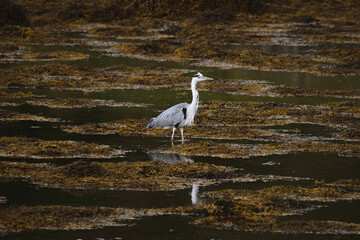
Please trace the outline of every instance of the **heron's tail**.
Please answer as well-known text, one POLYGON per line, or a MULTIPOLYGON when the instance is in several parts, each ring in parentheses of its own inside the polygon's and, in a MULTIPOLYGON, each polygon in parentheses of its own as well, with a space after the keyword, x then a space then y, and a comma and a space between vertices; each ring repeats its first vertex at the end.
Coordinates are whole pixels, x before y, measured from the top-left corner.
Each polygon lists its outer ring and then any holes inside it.
POLYGON ((151 118, 147 126, 147 128, 153 128, 155 125, 153 121, 157 118, 151 118))

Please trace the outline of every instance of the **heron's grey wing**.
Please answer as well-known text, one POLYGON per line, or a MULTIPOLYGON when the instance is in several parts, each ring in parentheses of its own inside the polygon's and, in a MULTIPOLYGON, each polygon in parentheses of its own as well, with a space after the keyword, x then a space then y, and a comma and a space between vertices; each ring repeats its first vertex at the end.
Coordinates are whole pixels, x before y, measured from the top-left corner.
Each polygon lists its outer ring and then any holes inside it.
POLYGON ((189 105, 188 103, 181 103, 171 107, 163 112, 158 116, 151 122, 151 127, 159 128, 163 128, 172 127, 181 122, 185 120, 186 116, 186 109, 184 112, 183 108, 187 109, 189 105))

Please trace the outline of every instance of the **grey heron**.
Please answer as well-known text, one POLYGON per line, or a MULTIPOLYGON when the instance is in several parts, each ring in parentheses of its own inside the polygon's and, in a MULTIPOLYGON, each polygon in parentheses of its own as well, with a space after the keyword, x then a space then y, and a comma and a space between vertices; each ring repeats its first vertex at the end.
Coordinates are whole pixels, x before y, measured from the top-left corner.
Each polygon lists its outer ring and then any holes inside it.
POLYGON ((175 130, 180 129, 182 139, 182 143, 184 142, 183 127, 185 126, 189 126, 193 124, 195 115, 197 111, 199 102, 199 94, 197 90, 196 91, 196 86, 197 82, 208 80, 214 80, 211 78, 203 76, 199 71, 193 76, 191 84, 192 96, 193 98, 191 104, 185 103, 180 103, 169 108, 156 117, 151 119, 148 124, 146 128, 161 128, 165 129, 169 128, 173 128, 171 140, 173 142, 174 138, 175 130))

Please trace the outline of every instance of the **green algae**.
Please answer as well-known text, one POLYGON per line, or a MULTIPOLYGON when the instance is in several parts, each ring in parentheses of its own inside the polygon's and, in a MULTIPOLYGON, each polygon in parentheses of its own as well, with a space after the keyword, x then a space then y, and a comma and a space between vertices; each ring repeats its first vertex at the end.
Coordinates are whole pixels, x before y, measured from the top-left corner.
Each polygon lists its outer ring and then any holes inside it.
POLYGON ((0 156, 4 157, 17 158, 51 159, 58 158, 107 158, 118 157, 123 155, 123 151, 116 149, 114 149, 107 145, 100 145, 92 143, 79 142, 71 141, 45 141, 37 139, 32 138, 18 137, 0 137, 0 156))

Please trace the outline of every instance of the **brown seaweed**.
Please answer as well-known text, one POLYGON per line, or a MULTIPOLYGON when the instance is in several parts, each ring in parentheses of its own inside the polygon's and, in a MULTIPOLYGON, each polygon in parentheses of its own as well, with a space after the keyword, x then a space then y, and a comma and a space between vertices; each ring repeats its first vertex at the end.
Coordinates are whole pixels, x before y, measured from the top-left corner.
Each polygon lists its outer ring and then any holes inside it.
POLYGON ((189 143, 175 146, 171 148, 161 148, 156 151, 163 152, 179 153, 181 154, 193 156, 199 155, 200 156, 209 156, 225 158, 247 158, 257 156, 282 155, 291 153, 304 152, 326 152, 335 153, 339 155, 360 158, 360 152, 358 144, 341 144, 328 142, 306 141, 287 142, 278 144, 240 144, 220 143, 208 141, 199 141, 201 142, 189 143))
POLYGON ((0 205, 2 203, 6 203, 7 202, 7 198, 3 196, 0 196, 0 205))
MULTIPOLYGON (((291 134, 285 134, 263 129, 263 127, 274 126, 279 126, 293 123, 302 124, 312 124, 325 125, 333 128, 335 133, 339 128, 342 132, 333 135, 339 139, 350 141, 357 141, 357 129, 359 129, 360 110, 358 102, 345 102, 329 103, 311 106, 307 105, 298 105, 270 102, 266 103, 258 102, 230 102, 214 101, 201 104, 195 120, 195 125, 186 129, 185 134, 194 138, 227 139, 254 139, 278 142, 292 140, 292 141, 309 140, 295 132, 291 134)), ((61 126, 61 129, 69 133, 92 134, 113 134, 117 133, 122 136, 162 136, 171 134, 170 130, 156 129, 146 129, 148 119, 127 119, 119 121, 103 123, 92 123, 81 125, 61 126)))
POLYGON ((110 107, 143 107, 147 105, 145 104, 139 104, 128 102, 116 102, 112 100, 93 99, 83 98, 65 98, 61 99, 57 98, 59 99, 42 99, 30 100, 26 102, 29 104, 39 106, 44 106, 52 108, 89 108, 105 106, 110 107))
MULTIPOLYGON (((14 112, 16 111, 6 110, 0 109, 0 121, 27 121, 46 122, 58 122, 61 120, 54 118, 50 118, 36 115, 24 113, 14 112)), ((3 104, 2 106, 10 105, 10 106, 15 104, 13 103, 3 104)))
POLYGON ((82 207, 60 206, 12 206, 0 209, 0 235, 12 232, 30 231, 39 230, 68 230, 91 229, 99 227, 112 226, 122 226, 126 225, 124 221, 133 219, 138 216, 143 216, 142 212, 129 209, 98 207, 82 207))
POLYGON ((43 186, 71 189, 98 189, 119 190, 128 189, 144 191, 165 191, 187 188, 191 187, 195 183, 202 185, 206 185, 228 181, 253 181, 272 178, 257 176, 245 175, 233 168, 203 163, 181 163, 171 164, 158 161, 148 162, 119 162, 115 163, 105 162, 92 162, 78 161, 66 165, 57 167, 49 164, 42 164, 20 163, 0 162, 1 168, 0 177, 13 177, 22 178, 27 181, 43 186))
POLYGON ((30 98, 35 96, 32 92, 28 92, 26 93, 21 91, 15 92, 0 91, 0 99, 3 100, 17 99, 21 99, 26 98, 24 99, 30 98))
POLYGON ((107 145, 99 145, 94 143, 90 143, 70 141, 46 141, 32 138, 18 137, 0 137, 0 156, 7 157, 44 159, 63 158, 109 158, 122 156, 124 152, 118 149, 114 149, 107 145))
POLYGON ((204 226, 238 230, 243 231, 259 231, 289 233, 295 234, 306 233, 329 234, 359 234, 360 230, 360 225, 355 223, 351 223, 328 221, 318 221, 312 220, 306 221, 281 219, 282 216, 298 214, 314 210, 316 206, 309 204, 313 201, 329 202, 334 201, 360 199, 358 179, 341 181, 354 183, 353 188, 351 189, 341 185, 337 182, 327 184, 323 183, 319 186, 306 187, 286 186, 278 186, 257 190, 224 190, 206 193, 206 195, 212 199, 212 203, 190 207, 185 207, 176 209, 172 211, 183 213, 190 213, 196 217, 195 224, 199 224, 204 226))

